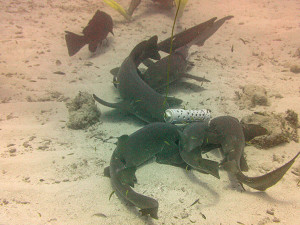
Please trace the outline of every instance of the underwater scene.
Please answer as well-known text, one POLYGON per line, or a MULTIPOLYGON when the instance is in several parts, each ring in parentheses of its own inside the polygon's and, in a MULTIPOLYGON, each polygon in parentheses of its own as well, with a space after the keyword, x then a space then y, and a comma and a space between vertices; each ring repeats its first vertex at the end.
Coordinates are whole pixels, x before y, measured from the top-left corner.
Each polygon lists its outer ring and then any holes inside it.
POLYGON ((0 225, 49 224, 169 225, 176 224, 231 225, 300 224, 300 146, 299 142, 300 86, 300 0, 258 0, 87 0, 20 0, 8 1, 0 0, 0 125, 0 225))

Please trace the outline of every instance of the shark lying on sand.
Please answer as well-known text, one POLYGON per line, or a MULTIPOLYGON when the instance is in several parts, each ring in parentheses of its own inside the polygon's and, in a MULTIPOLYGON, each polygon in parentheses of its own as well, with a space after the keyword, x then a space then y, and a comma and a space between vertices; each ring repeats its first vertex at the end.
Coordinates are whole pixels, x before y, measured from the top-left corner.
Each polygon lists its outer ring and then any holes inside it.
POLYGON ((160 122, 164 121, 164 114, 165 110, 171 107, 180 105, 182 101, 172 97, 168 97, 166 102, 164 96, 155 91, 140 78, 137 71, 137 67, 145 58, 160 59, 160 56, 157 49, 157 36, 152 36, 149 40, 139 43, 132 51, 129 56, 125 59, 120 68, 117 75, 114 80, 117 84, 118 89, 123 101, 118 103, 109 103, 101 99, 95 95, 93 95, 96 101, 106 106, 127 111, 135 115, 146 122, 160 122))
POLYGON ((174 125, 167 123, 152 123, 148 125, 130 135, 124 135, 119 138, 117 143, 117 147, 113 153, 110 163, 110 166, 105 169, 105 175, 110 176, 112 185, 117 194, 133 204, 139 208, 143 215, 149 215, 153 218, 157 219, 158 203, 155 199, 136 193, 132 188, 137 181, 135 174, 136 168, 149 160, 155 157, 157 162, 162 163, 169 164, 185 168, 187 166, 181 158, 179 154, 179 149, 177 144, 179 140, 178 128, 174 125))
MULTIPOLYGON (((257 190, 263 191, 277 183, 292 165, 300 153, 300 152, 288 162, 282 166, 264 175, 256 177, 249 177, 243 174, 242 171, 247 171, 248 167, 244 158, 245 134, 249 136, 245 138, 250 140, 252 136, 265 134, 260 128, 255 132, 249 132, 249 127, 245 129, 236 118, 228 116, 221 116, 213 119, 207 124, 198 125, 197 129, 190 130, 189 135, 194 137, 194 139, 190 138, 185 140, 185 145, 181 151, 185 151, 186 155, 188 151, 192 151, 195 154, 192 150, 197 147, 201 149, 199 154, 201 154, 203 143, 206 145, 221 146, 221 150, 225 158, 223 163, 221 165, 224 169, 234 174, 239 182, 257 190)), ((257 128, 253 127, 251 128, 255 129, 257 128)))
MULTIPOLYGON (((172 49, 174 50, 171 55, 169 55, 156 62, 149 59, 145 59, 142 63, 148 67, 146 71, 142 74, 138 69, 138 73, 143 80, 152 88, 156 90, 160 89, 182 78, 186 78, 195 80, 201 82, 211 82, 204 78, 192 75, 187 72, 188 67, 188 63, 187 59, 189 50, 192 45, 198 45, 202 46, 206 40, 214 34, 225 22, 234 16, 228 16, 216 21, 215 22, 216 18, 213 18, 205 22, 190 28, 186 30, 175 35, 172 49), (168 78, 168 68, 170 68, 168 78)), ((169 38, 159 43, 158 44, 158 50, 165 51, 163 52, 169 53, 170 49, 171 39, 169 38)), ((111 70, 111 72, 115 77, 119 70, 120 66, 111 70)))

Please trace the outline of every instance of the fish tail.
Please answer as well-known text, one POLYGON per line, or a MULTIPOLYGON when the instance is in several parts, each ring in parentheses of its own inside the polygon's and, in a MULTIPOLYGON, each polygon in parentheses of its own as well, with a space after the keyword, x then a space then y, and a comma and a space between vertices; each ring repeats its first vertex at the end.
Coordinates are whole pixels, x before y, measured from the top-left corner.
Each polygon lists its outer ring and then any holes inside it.
POLYGON ((117 194, 133 204, 137 207, 140 208, 140 212, 144 215, 150 215, 153 219, 158 219, 158 214, 157 216, 158 208, 159 204, 158 203, 155 199, 145 196, 134 191, 126 182, 122 181, 123 177, 122 178, 122 174, 118 174, 118 171, 121 171, 124 167, 123 163, 118 158, 114 156, 114 152, 110 163, 110 175, 112 184, 117 194))
POLYGON ((66 43, 68 50, 69 56, 72 56, 76 54, 87 42, 86 43, 86 38, 84 36, 78 35, 68 31, 64 31, 66 32, 65 37, 66 43))
MULTIPOLYGON (((264 175, 256 177, 249 177, 245 175, 239 170, 233 169, 236 171, 235 173, 238 180, 242 183, 252 188, 260 191, 264 191, 268 188, 276 184, 285 175, 288 170, 293 164, 298 156, 299 156, 300 152, 298 152, 298 154, 292 159, 288 162, 282 166, 264 175)), ((231 169, 233 168, 231 164, 231 169)))

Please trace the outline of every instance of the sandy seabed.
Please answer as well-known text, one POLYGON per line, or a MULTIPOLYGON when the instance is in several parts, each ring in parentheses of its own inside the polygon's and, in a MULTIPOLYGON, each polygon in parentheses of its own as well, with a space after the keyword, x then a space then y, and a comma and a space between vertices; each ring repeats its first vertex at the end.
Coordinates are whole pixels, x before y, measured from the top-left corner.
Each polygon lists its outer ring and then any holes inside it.
MULTIPOLYGON (((102 114, 100 122, 85 130, 72 130, 67 128, 68 112, 65 104, 68 99, 73 98, 81 91, 96 94, 109 101, 116 102, 119 96, 112 84, 111 69, 120 65, 137 43, 156 34, 162 41, 170 35, 175 9, 168 11, 158 10, 151 1, 144 0, 134 13, 132 22, 128 23, 115 11, 99 0, 82 1, 76 0, 68 1, 52 0, 44 1, 0 0, 0 11, 0 74, 0 174, 0 224, 246 224, 282 224, 293 225, 300 224, 300 193, 299 188, 300 162, 299 158, 278 184, 264 192, 258 192, 246 187, 246 192, 242 192, 239 185, 229 179, 226 172, 220 171, 221 180, 195 171, 190 172, 170 166, 152 163, 143 167, 137 171, 138 184, 134 190, 159 200, 159 221, 140 216, 136 208, 122 203, 115 195, 109 200, 112 189, 109 179, 103 176, 103 170, 109 163, 110 157, 115 147, 116 137, 134 132, 145 124, 132 116, 123 114, 98 104, 102 114), (112 15, 115 36, 108 35, 107 44, 103 45, 96 56, 91 56, 86 46, 72 58, 68 56, 64 36, 65 29, 79 34, 98 8, 112 15), (198 198, 198 203, 191 205, 198 198)), ((220 18, 232 14, 234 18, 226 22, 202 47, 194 46, 190 49, 190 59, 195 65, 190 74, 204 76, 211 81, 199 87, 195 81, 181 82, 171 89, 171 94, 183 100, 185 107, 191 109, 208 108, 212 110, 212 116, 231 115, 240 119, 256 111, 281 113, 290 108, 300 115, 300 75, 289 70, 300 65, 299 50, 300 44, 300 4, 298 0, 275 1, 263 0, 222 1, 190 0, 176 28, 178 32, 216 16, 220 18), (241 110, 235 101, 236 93, 245 84, 254 84, 264 87, 269 94, 270 106, 258 106, 241 110)), ((288 161, 299 151, 299 143, 292 142, 263 151, 252 146, 245 148, 250 169, 248 175, 257 176, 276 168, 288 161)), ((126 7, 129 1, 118 1, 126 7)))

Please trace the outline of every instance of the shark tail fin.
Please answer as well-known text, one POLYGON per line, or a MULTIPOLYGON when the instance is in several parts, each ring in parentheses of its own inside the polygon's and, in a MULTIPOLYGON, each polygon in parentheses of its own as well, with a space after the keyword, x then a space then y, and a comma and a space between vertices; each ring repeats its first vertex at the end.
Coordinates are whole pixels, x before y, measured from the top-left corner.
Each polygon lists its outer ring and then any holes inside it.
MULTIPOLYGON (((276 184, 285 175, 288 170, 293 164, 298 156, 299 156, 300 152, 298 152, 298 154, 292 159, 288 162, 282 166, 264 175, 256 177, 249 177, 244 175, 240 170, 236 171, 235 169, 235 172, 237 179, 242 183, 252 188, 260 191, 264 191, 268 188, 276 184)), ((233 168, 231 164, 231 169, 233 168)))
POLYGON ((69 57, 70 56, 72 56, 76 54, 87 42, 86 43, 86 38, 84 36, 78 35, 68 31, 64 31, 66 32, 65 37, 66 43, 68 50, 69 57))

